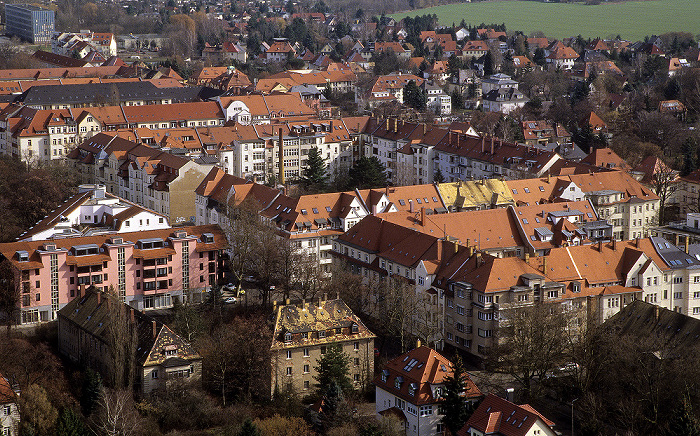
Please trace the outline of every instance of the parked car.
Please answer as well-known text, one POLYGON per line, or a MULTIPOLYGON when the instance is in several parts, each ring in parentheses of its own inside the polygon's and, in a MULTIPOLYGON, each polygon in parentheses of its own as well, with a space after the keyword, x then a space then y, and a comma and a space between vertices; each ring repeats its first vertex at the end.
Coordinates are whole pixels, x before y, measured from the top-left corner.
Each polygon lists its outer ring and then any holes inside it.
POLYGON ((224 299, 224 303, 229 304, 235 303, 237 302, 237 298, 235 297, 228 297, 224 299))

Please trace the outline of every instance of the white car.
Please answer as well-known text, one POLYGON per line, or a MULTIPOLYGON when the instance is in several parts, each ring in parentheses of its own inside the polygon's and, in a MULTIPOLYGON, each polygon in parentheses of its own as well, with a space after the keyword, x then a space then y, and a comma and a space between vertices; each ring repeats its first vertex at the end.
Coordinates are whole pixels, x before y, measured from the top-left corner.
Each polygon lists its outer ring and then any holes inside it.
POLYGON ((235 297, 228 297, 224 299, 224 303, 229 304, 235 303, 237 302, 237 298, 235 297))

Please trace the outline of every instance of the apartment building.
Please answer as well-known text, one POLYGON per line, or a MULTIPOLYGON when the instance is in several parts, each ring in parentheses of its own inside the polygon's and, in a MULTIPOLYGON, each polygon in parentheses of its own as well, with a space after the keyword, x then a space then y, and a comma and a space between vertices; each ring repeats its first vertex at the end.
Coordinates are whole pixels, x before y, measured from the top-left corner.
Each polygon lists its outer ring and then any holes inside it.
POLYGON ((694 278, 700 270, 700 261, 660 238, 645 238, 628 241, 615 241, 590 245, 553 248, 547 256, 519 258, 497 258, 477 252, 473 255, 461 252, 437 272, 434 286, 445 292, 445 341, 473 354, 482 355, 493 339, 502 318, 499 312, 539 302, 561 304, 563 309, 571 317, 571 325, 577 328, 592 319, 599 323, 614 315, 632 301, 639 299, 694 317, 700 316, 700 277, 694 278))
POLYGON ((340 346, 343 352, 350 358, 349 375, 354 386, 359 389, 366 387, 374 373, 374 335, 341 299, 328 299, 324 296, 321 300, 303 302, 299 305, 287 303, 274 306, 275 323, 271 347, 271 397, 277 389, 283 392, 288 386, 302 396, 310 395, 316 382, 318 360, 325 354, 330 346, 340 346))
POLYGON ((127 327, 135 338, 135 373, 134 388, 139 395, 147 395, 174 382, 198 383, 201 379, 202 367, 202 358, 191 345, 161 322, 99 290, 91 289, 71 301, 58 312, 58 338, 59 352, 73 362, 92 369, 101 374, 107 380, 115 363, 111 357, 109 341, 109 328, 115 314, 119 313, 126 318, 127 327))
POLYGON ((157 230, 171 228, 166 216, 144 208, 107 192, 104 185, 80 185, 78 193, 70 198, 18 238, 19 241, 31 241, 78 236, 86 236, 104 233, 122 233, 149 230, 157 230))
POLYGON ((106 186, 106 191, 167 216, 171 223, 193 221, 196 214, 195 205, 195 190, 214 165, 206 163, 201 163, 124 139, 101 132, 82 143, 67 156, 76 167, 81 175, 82 182, 86 184, 97 184, 106 186))
POLYGON ((670 205, 676 206, 681 214, 690 212, 695 213, 700 212, 700 170, 696 170, 685 176, 679 177, 673 184, 672 192, 667 202, 670 205))
POLYGON ((51 41, 51 48, 53 53, 67 56, 71 56, 75 50, 80 48, 83 43, 88 45, 93 49, 97 51, 106 59, 117 54, 117 43, 114 34, 110 33, 97 33, 89 31, 82 31, 79 33, 57 33, 52 36, 51 41))
MULTIPOLYGON (((419 343, 418 347, 391 360, 385 364, 379 376, 374 379, 376 394, 376 411, 379 416, 391 416, 393 411, 400 411, 398 415, 406 429, 406 435, 426 436, 445 433, 446 429, 441 421, 443 416, 440 412, 440 403, 444 394, 444 385, 445 379, 454 375, 452 362, 438 352, 419 343)), ((471 403, 476 402, 484 396, 467 374, 464 381, 465 387, 465 399, 471 403)))
POLYGON ((646 236, 657 222, 660 203, 659 197, 650 189, 641 184, 625 172, 619 171, 605 171, 596 173, 580 174, 534 179, 510 180, 506 182, 512 192, 513 197, 517 204, 533 205, 551 202, 590 200, 600 218, 612 223, 613 238, 620 240, 646 236))
POLYGON ((12 36, 16 36, 33 44, 45 44, 50 42, 54 29, 54 25, 55 15, 53 10, 41 8, 32 4, 5 4, 5 19, 6 33, 12 36))
POLYGON ((517 179, 530 176, 542 176, 560 159, 556 153, 520 145, 507 143, 495 137, 476 137, 460 131, 433 125, 410 123, 394 119, 379 120, 371 118, 365 127, 363 155, 377 157, 385 166, 392 181, 396 184, 412 184, 432 181, 440 173, 445 181, 475 180, 483 178, 496 178, 517 179))
POLYGON ((224 114, 225 121, 233 120, 238 124, 248 125, 253 124, 268 124, 277 120, 297 120, 301 121, 317 116, 316 111, 305 104, 302 99, 300 93, 290 93, 281 94, 233 96, 229 97, 216 97, 216 101, 220 104, 224 114))
POLYGON ((80 287, 93 286, 106 292, 113 288, 120 300, 136 308, 145 310, 172 307, 173 299, 201 301, 202 293, 222 278, 219 253, 228 246, 225 236, 218 226, 187 226, 178 228, 114 234, 106 234, 0 244, 0 261, 6 263, 13 273, 15 288, 19 294, 18 323, 29 324, 54 320, 58 311, 78 295, 80 287))

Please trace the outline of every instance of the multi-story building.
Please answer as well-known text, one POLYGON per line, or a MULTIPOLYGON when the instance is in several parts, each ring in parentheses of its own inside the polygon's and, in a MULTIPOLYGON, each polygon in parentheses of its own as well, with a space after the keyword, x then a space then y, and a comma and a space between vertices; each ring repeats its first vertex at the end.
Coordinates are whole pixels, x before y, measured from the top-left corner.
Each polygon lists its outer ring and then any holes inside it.
POLYGON ((276 389, 283 391, 290 386, 295 392, 304 396, 311 394, 317 373, 318 360, 333 346, 340 346, 342 351, 349 357, 349 374, 354 387, 361 389, 367 387, 374 373, 374 335, 340 298, 328 300, 325 297, 316 301, 303 302, 299 305, 289 304, 289 299, 285 304, 275 305, 275 324, 271 347, 271 397, 276 389))
POLYGON ((97 33, 89 31, 82 31, 79 33, 58 33, 52 36, 51 41, 51 48, 53 53, 67 56, 71 56, 73 52, 81 46, 79 43, 86 43, 93 49, 97 51, 106 59, 117 54, 117 43, 113 33, 97 33))
POLYGON ((6 379, 0 372, 0 433, 4 436, 16 436, 19 434, 20 418, 20 412, 17 399, 19 392, 14 389, 8 379, 6 379))
POLYGON ((100 133, 88 139, 70 153, 68 157, 78 170, 81 175, 82 182, 86 184, 97 184, 106 186, 106 191, 167 216, 171 223, 193 221, 196 213, 195 204, 195 190, 214 165, 212 164, 200 163, 118 137, 104 133, 100 133))
POLYGON ((200 301, 207 288, 222 279, 219 253, 228 246, 225 236, 217 225, 207 226, 194 226, 126 233, 74 237, 0 244, 0 259, 11 269, 18 300, 19 317, 16 322, 27 324, 54 320, 58 311, 78 295, 80 287, 93 286, 106 292, 113 288, 120 300, 138 309, 151 309, 171 307, 174 299, 200 301))
POLYGON ((6 31, 9 35, 16 36, 28 42, 39 44, 49 44, 54 31, 54 10, 45 9, 31 4, 5 4, 5 15, 6 31))
MULTIPOLYGON (((454 375, 453 364, 438 352, 419 343, 417 348, 401 355, 385 364, 379 376, 374 379, 376 394, 376 413, 381 416, 389 415, 393 410, 400 411, 399 417, 403 417, 406 435, 422 436, 444 434, 446 429, 441 421, 443 417, 440 406, 444 392, 445 379, 454 375)), ((467 374, 464 381, 465 389, 464 394, 467 401, 473 404, 484 396, 467 374)))
POLYGON ((512 192, 513 197, 517 204, 533 205, 551 202, 590 200, 600 218, 608 221, 613 227, 613 238, 621 240, 647 236, 651 228, 657 224, 660 202, 659 197, 650 189, 644 186, 628 174, 621 171, 604 171, 595 173, 571 175, 536 179, 510 180, 506 182, 512 192))
POLYGON ((46 217, 21 235, 17 240, 24 241, 33 241, 67 237, 95 235, 102 233, 122 233, 149 230, 157 230, 170 228, 167 218, 162 214, 149 210, 111 194, 107 193, 104 185, 80 185, 79 193, 68 199, 46 217))
POLYGON ((59 352, 72 361, 101 373, 104 378, 108 379, 115 366, 120 367, 124 362, 114 362, 111 351, 110 323, 124 321, 125 335, 134 334, 135 340, 132 351, 135 356, 125 356, 126 359, 134 359, 135 375, 134 388, 142 396, 162 388, 175 381, 185 381, 197 383, 201 380, 202 366, 202 359, 195 349, 167 326, 136 309, 99 290, 86 290, 84 295, 79 295, 58 312, 58 338, 59 352))

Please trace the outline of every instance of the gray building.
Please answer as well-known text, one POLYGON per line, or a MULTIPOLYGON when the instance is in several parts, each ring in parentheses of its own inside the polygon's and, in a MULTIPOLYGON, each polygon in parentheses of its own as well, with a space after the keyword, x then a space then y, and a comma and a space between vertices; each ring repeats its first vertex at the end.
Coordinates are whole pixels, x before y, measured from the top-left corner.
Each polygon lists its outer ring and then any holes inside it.
POLYGON ((39 43, 43 44, 50 43, 52 35, 54 31, 54 11, 27 4, 5 4, 6 29, 6 33, 12 36, 17 36, 24 40, 34 43, 39 43))

